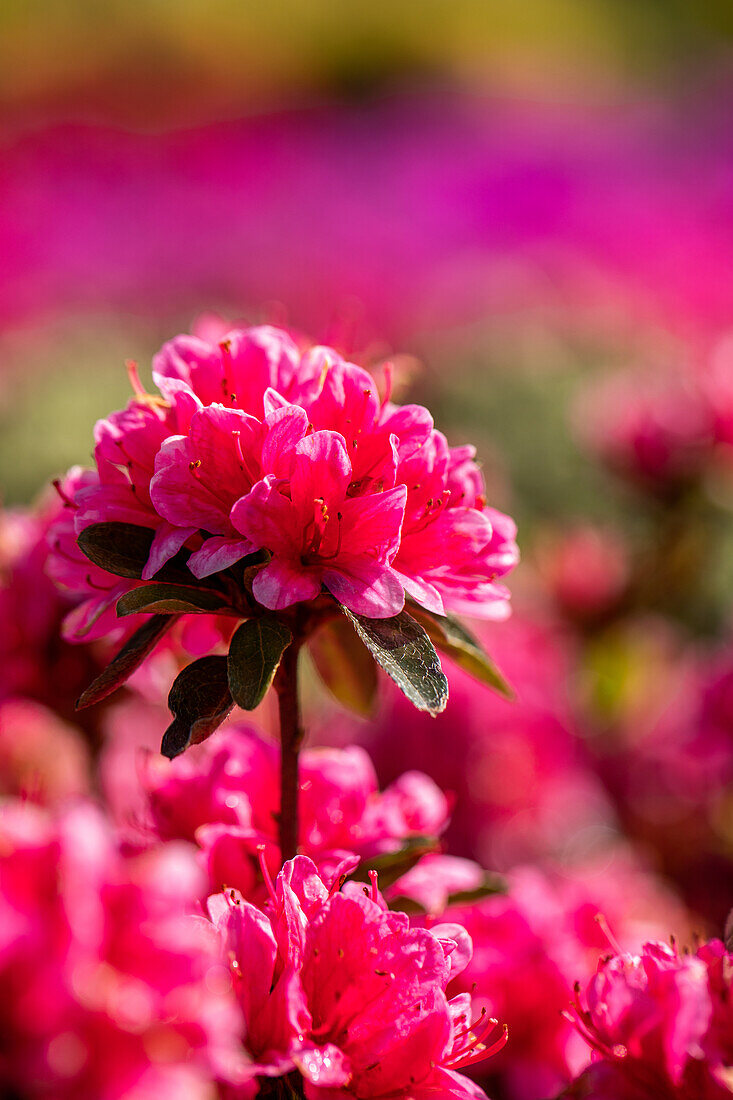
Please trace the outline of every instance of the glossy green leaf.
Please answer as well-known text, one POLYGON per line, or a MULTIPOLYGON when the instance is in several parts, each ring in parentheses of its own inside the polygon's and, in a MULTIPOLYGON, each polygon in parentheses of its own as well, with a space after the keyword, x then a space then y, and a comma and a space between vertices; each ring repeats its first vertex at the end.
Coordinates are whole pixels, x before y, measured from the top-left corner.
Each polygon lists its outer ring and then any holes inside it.
POLYGON ((161 752, 171 760, 188 747, 204 740, 222 723, 233 707, 233 700, 228 685, 226 656, 207 656, 193 662, 184 668, 173 683, 168 698, 168 705, 174 717, 162 740, 161 752))
POLYGON ((445 708, 448 697, 448 684, 433 644, 424 628, 404 610, 394 617, 383 619, 371 619, 355 614, 343 606, 342 609, 359 636, 379 665, 385 670, 416 708, 435 715, 445 708))
POLYGON ((411 604, 410 611, 423 626, 436 648, 451 658, 458 666, 508 699, 513 701, 515 693, 479 642, 461 622, 451 616, 438 616, 411 604))
POLYGON ((274 615, 245 621, 237 628, 231 640, 228 658, 228 675, 231 694, 238 705, 246 710, 252 710, 260 704, 272 682, 284 651, 292 640, 292 634, 274 615))
POLYGON ((228 609, 227 600, 223 593, 209 589, 192 587, 182 585, 153 582, 133 589, 123 595, 117 602, 117 613, 119 617, 140 613, 173 614, 221 612, 228 609))
MULTIPOLYGON (((106 522, 91 525, 83 530, 78 537, 78 545, 83 552, 95 565, 115 575, 130 579, 140 579, 147 563, 155 532, 139 525, 117 522, 106 522)), ((182 549, 156 573, 155 580, 188 583, 194 583, 194 579, 185 565, 189 552, 182 549)))
POLYGON ((120 687, 139 666, 165 633, 175 623, 175 616, 152 616, 141 625, 129 639, 107 667, 82 694, 76 704, 76 709, 80 710, 99 702, 120 687))
POLYGON ((155 532, 145 527, 124 523, 110 522, 94 524, 84 529, 78 537, 78 545, 85 555, 97 566, 117 576, 132 579, 140 579, 148 559, 155 532))

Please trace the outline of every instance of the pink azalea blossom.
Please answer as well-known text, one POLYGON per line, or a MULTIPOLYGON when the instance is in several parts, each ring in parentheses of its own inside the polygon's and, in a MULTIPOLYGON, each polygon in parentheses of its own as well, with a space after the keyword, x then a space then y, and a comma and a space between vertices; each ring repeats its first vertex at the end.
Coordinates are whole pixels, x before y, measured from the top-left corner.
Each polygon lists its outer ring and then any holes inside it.
MULTIPOLYGON (((0 510, 0 699, 23 696, 37 700, 66 717, 71 715, 74 699, 98 671, 98 665, 90 652, 68 644, 60 635, 61 623, 73 608, 73 598, 60 590, 46 574, 49 555, 46 532, 63 510, 56 492, 48 492, 33 509, 0 510)), ((84 599, 90 592, 85 587, 84 599)))
POLYGON ((694 372, 685 368, 654 371, 625 371, 603 378, 583 395, 576 416, 578 433, 583 441, 617 473, 648 489, 665 493, 683 487, 696 479, 710 458, 713 436, 713 419, 709 403, 694 372))
MULTIPOLYGON (((155 533, 143 580, 150 580, 185 544, 192 573, 200 578, 225 569, 256 550, 267 553, 252 581, 254 598, 274 611, 317 597, 324 588, 351 611, 371 617, 389 617, 402 610, 406 593, 438 614, 451 610, 492 618, 507 616, 509 593, 500 580, 518 560, 513 521, 486 505, 482 479, 471 447, 450 448, 425 408, 415 405, 400 406, 379 395, 372 376, 328 347, 300 350, 287 333, 267 326, 252 329, 232 328, 216 342, 201 336, 180 336, 166 345, 155 359, 153 376, 163 398, 144 395, 133 373, 137 394, 128 407, 97 424, 94 472, 73 472, 63 491, 69 498, 76 536, 90 523, 116 521, 147 527, 155 533)), ((70 524, 68 516, 54 533, 54 576, 69 590, 84 584, 98 592, 76 611, 71 627, 78 634, 103 633, 111 627, 105 613, 128 583, 80 570, 74 550, 67 546, 70 524)))
POLYGON ((4 1087, 23 1096, 63 1100, 94 1096, 95 1100, 155 1100, 208 1100, 212 1076, 238 1077, 242 1056, 234 1041, 241 1020, 229 994, 230 981, 209 926, 195 911, 200 876, 187 849, 172 844, 134 858, 121 856, 99 811, 83 803, 54 818, 28 803, 9 801, 0 808, 0 980, 3 1032, 0 1056, 0 1079, 4 1087))
POLYGON ((39 703, 28 699, 10 698, 0 702, 0 793, 25 797, 44 804, 52 804, 89 793, 91 786, 90 754, 81 732, 39 703))
POLYGON ((594 1096, 607 1100, 722 1100, 730 1095, 732 1035, 729 1007, 732 957, 715 940, 693 954, 683 954, 661 942, 646 943, 639 955, 619 954, 602 959, 583 997, 578 990, 572 1014, 579 1031, 593 1050, 597 1061, 569 1092, 568 1096, 594 1096))
POLYGON ((252 1072, 259 1076, 279 1076, 297 1068, 302 1076, 308 1100, 326 1100, 330 1097, 399 1097, 426 1098, 434 1094, 479 1099, 484 1093, 458 1071, 491 1055, 504 1041, 484 1042, 494 1029, 494 1020, 479 1027, 471 1023, 468 997, 446 998, 447 983, 464 968, 471 954, 470 940, 459 925, 435 925, 431 931, 411 927, 406 914, 388 912, 373 882, 371 890, 357 886, 329 889, 310 860, 301 856, 283 866, 264 912, 247 903, 235 892, 213 896, 209 902, 210 914, 224 942, 240 1004, 247 1023, 245 1042, 253 1063, 252 1072))

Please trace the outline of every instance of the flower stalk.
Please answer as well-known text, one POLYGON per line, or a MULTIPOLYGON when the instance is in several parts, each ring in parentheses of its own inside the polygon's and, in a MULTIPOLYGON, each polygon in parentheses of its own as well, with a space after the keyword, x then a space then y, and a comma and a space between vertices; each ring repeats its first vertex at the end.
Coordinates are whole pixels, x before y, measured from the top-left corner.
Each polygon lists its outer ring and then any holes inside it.
POLYGON ((280 792, 280 812, 278 822, 279 842, 282 862, 293 859, 297 852, 299 829, 298 800, 299 796, 299 754, 304 739, 297 678, 298 659, 301 641, 297 636, 284 652, 274 682, 278 703, 281 751, 280 792))

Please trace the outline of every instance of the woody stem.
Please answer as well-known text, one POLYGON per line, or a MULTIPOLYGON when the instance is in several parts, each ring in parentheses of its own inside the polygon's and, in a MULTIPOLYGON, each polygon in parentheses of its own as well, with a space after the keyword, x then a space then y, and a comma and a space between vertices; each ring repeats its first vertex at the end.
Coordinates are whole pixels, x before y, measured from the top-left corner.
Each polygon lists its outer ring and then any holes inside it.
POLYGON ((299 780, 298 767, 300 749, 304 738, 298 693, 297 670, 300 641, 296 638, 284 652, 274 682, 278 700, 281 749, 279 839, 282 862, 292 859, 297 854, 299 818, 298 813, 299 780))

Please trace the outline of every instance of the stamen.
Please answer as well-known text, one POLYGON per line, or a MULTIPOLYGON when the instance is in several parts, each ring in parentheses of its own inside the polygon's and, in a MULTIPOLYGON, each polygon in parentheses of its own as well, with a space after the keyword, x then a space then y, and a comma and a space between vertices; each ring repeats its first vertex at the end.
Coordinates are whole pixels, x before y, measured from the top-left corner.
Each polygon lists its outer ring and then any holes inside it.
POLYGON ((263 879, 265 883, 270 899, 273 904, 277 904, 277 898, 275 889, 265 859, 265 844, 257 845, 258 860, 263 879))
POLYGON ((604 935, 605 935, 609 943, 617 955, 622 955, 623 951, 618 942, 613 935, 611 931, 604 915, 600 913, 595 915, 595 919, 604 935))
POLYGON ((129 359, 124 361, 131 387, 136 396, 144 398, 149 396, 142 383, 139 377, 138 366, 134 360, 129 359))
POLYGON ((330 898, 340 891, 346 879, 346 875, 342 874, 335 879, 329 891, 328 897, 330 898))
POLYGON ((371 884, 371 901, 378 902, 378 872, 375 870, 369 870, 369 876, 371 884))
POLYGON ((60 479, 56 478, 51 482, 58 495, 66 507, 70 507, 76 510, 78 507, 73 498, 69 497, 63 488, 60 479))
POLYGON ((382 367, 384 378, 384 392, 381 404, 382 408, 389 402, 392 394, 394 375, 394 368, 392 362, 385 362, 382 367))
POLYGON ((249 466, 244 454, 241 442, 241 432, 237 430, 231 432, 234 438, 237 455, 242 472, 253 486, 259 479, 259 474, 253 475, 252 471, 249 466))
MULTIPOLYGON (((221 382, 221 387, 225 400, 230 396, 227 374, 228 370, 232 367, 231 344, 230 339, 225 339, 218 344, 221 351, 223 371, 221 382)), ((234 394, 231 394, 232 404, 234 400, 234 394)))
MULTIPOLYGON (((469 1043, 451 1054, 449 1058, 443 1063, 446 1068, 459 1069, 475 1064, 492 1056, 504 1047, 508 1038, 508 1029, 506 1025, 502 1025, 501 1033, 495 1041, 488 1045, 484 1041, 486 1037, 494 1027, 498 1026, 498 1021, 494 1018, 488 1018, 480 1032, 476 1031, 476 1023, 466 1033, 472 1037, 469 1043)), ((481 1017, 479 1022, 482 1022, 487 1010, 482 1009, 481 1017)), ((465 1032, 458 1036, 463 1037, 465 1032)))
MULTIPOLYGON (((338 557, 341 551, 342 543, 342 515, 339 511, 337 514, 337 522, 338 526, 337 533, 337 545, 335 551, 328 555, 320 555, 320 560, 324 561, 333 560, 338 557)), ((324 518, 328 521, 328 514, 326 513, 324 518)))

